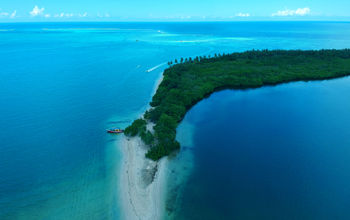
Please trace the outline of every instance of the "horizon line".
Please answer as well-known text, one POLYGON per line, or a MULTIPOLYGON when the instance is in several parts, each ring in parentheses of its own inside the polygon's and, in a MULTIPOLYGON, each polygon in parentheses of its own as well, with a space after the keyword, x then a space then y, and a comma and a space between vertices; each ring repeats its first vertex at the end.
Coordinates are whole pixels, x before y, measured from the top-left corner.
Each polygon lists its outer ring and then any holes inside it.
POLYGON ((98 23, 148 23, 193 23, 226 22, 343 22, 347 23, 350 22, 350 17, 349 20, 317 20, 319 19, 311 20, 295 20, 291 19, 285 20, 287 19, 281 20, 50 20, 52 21, 37 20, 33 21, 33 20, 28 21, 24 20, 20 21, 14 21, 8 20, 4 21, 0 21, 0 23, 89 23, 93 22, 98 23))

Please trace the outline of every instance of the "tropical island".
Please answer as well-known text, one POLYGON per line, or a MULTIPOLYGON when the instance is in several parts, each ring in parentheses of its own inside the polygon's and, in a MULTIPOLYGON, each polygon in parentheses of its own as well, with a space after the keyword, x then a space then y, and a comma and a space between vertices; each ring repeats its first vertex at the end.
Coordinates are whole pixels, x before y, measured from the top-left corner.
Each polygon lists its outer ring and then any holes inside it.
POLYGON ((149 148, 146 157, 156 161, 165 156, 180 148, 180 144, 176 139, 176 129, 188 110, 197 103, 214 92, 225 89, 243 89, 256 88, 268 85, 275 85, 295 81, 301 81, 322 80, 346 76, 350 74, 350 49, 345 49, 341 50, 310 50, 306 51, 298 50, 253 50, 240 53, 224 54, 216 54, 212 57, 208 56, 189 58, 177 60, 168 63, 169 67, 164 71, 163 76, 164 77, 150 103, 151 108, 144 113, 143 117, 134 121, 130 126, 125 129, 125 135, 130 136, 140 136, 142 140, 149 148), (148 124, 152 125, 151 130, 150 128, 148 124))

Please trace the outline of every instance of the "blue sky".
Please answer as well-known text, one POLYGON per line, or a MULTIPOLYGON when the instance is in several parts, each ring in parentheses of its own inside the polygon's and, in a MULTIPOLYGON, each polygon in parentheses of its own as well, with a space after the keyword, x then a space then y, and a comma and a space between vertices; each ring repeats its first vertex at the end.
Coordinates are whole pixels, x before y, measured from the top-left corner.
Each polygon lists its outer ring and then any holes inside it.
POLYGON ((267 1, 255 0, 153 0, 149 1, 145 0, 39 0, 2 0, 0 4, 0 22, 5 21, 65 21, 69 20, 74 21, 96 21, 100 20, 123 21, 192 21, 233 20, 345 20, 350 21, 350 0, 269 0, 267 1))

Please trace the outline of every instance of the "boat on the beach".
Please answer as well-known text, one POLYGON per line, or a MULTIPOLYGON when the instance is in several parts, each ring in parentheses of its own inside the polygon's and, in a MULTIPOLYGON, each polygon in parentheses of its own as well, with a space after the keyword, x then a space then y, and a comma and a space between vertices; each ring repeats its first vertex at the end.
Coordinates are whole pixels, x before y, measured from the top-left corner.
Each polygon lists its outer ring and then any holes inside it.
POLYGON ((115 128, 110 128, 112 129, 107 129, 107 133, 122 133, 125 131, 123 129, 115 128))

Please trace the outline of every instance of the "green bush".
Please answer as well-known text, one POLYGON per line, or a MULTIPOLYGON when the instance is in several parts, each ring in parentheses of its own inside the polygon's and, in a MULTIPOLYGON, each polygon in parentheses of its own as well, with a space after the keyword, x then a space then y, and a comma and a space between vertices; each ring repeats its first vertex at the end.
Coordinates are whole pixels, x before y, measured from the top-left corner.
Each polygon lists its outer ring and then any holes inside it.
POLYGON ((146 131, 146 126, 147 122, 145 120, 141 119, 139 119, 135 120, 132 124, 132 125, 129 126, 125 129, 124 134, 128 136, 134 136, 138 135, 141 131, 146 131))
POLYGON ((154 138, 153 134, 149 131, 142 131, 140 134, 140 136, 144 143, 148 145, 152 145, 154 142, 154 138))

